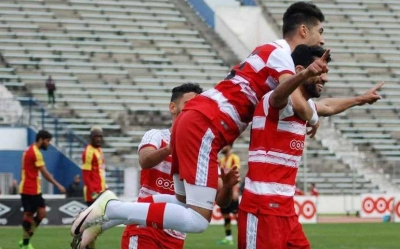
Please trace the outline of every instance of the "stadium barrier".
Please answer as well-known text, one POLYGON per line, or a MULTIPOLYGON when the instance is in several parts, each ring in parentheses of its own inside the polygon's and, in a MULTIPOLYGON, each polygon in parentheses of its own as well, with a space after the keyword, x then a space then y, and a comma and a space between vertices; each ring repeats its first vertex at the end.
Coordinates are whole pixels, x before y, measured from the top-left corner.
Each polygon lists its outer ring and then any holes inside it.
MULTIPOLYGON (((356 206, 359 207, 361 218, 382 218, 386 215, 393 214, 393 222, 400 222, 400 195, 378 194, 364 194, 355 198, 360 200, 356 206)), ((44 195, 46 202, 46 208, 48 212, 48 216, 43 223, 45 225, 69 225, 77 214, 85 208, 86 206, 82 199, 66 198, 62 195, 44 195)), ((327 205, 340 207, 347 204, 337 201, 341 198, 344 203, 348 196, 319 196, 318 198, 313 196, 295 196, 295 209, 301 223, 318 223, 318 214, 329 213, 330 209, 325 208, 327 205)), ((0 226, 11 225, 20 225, 22 214, 22 210, 19 195, 2 195, 0 198, 0 226)), ((211 224, 223 224, 223 218, 219 207, 215 205, 213 213, 211 224)), ((120 199, 133 202, 134 198, 123 197, 120 199)), ((237 224, 233 217, 233 224, 237 224)), ((341 207, 337 210, 343 210, 341 207)))
MULTIPOLYGON (((296 213, 299 217, 300 224, 301 223, 317 223, 317 198, 314 196, 295 196, 295 209, 296 213)), ((213 210, 212 221, 211 219, 211 224, 224 224, 224 220, 220 211, 220 207, 216 205, 215 205, 213 210)), ((236 224, 235 216, 231 215, 232 224, 236 224)))
POLYGON ((400 195, 396 195, 394 196, 393 207, 393 221, 398 223, 399 221, 400 223, 400 195))
POLYGON ((392 214, 393 208, 394 194, 362 194, 361 196, 361 200, 360 217, 363 218, 383 218, 383 216, 392 214))
MULTIPOLYGON (((42 225, 70 225, 73 221, 80 211, 84 210, 87 207, 82 198, 66 198, 62 195, 44 195, 46 202, 47 217, 42 221, 42 225)), ((0 226, 16 226, 21 225, 23 215, 23 211, 21 205, 20 196, 5 196, 0 199, 0 226)))

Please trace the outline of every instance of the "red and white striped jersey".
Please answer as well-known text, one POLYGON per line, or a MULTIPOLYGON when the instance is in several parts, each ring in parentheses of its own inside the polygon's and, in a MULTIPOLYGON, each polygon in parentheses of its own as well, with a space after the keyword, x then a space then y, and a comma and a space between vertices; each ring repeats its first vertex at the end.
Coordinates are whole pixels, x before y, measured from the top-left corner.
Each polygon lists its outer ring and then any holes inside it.
POLYGON ((295 74, 295 69, 293 61, 291 57, 291 50, 289 44, 284 40, 278 40, 255 48, 253 52, 241 63, 233 68, 227 77, 213 88, 204 92, 199 96, 193 99, 186 104, 185 109, 198 110, 210 119, 215 121, 214 123, 221 132, 228 143, 233 142, 246 128, 248 124, 252 119, 255 107, 261 98, 268 92, 274 89, 278 85, 280 76, 284 74, 295 74))
MULTIPOLYGON (((265 95, 265 96, 257 106, 255 112, 253 119, 249 151, 249 168, 245 180, 245 189, 241 201, 240 208, 247 212, 284 216, 290 216, 295 214, 293 197, 296 189, 295 182, 298 169, 303 151, 306 131, 306 122, 297 116, 294 112, 291 99, 289 98, 288 104, 281 110, 271 107, 269 103, 272 91, 265 95)), ((310 99, 309 103, 314 108, 316 107, 310 99)))
MULTIPOLYGON (((170 154, 161 163, 150 169, 145 169, 141 171, 140 176, 140 183, 141 187, 139 193, 139 199, 146 197, 150 195, 161 194, 168 194, 175 195, 173 178, 171 174, 171 164, 172 158, 170 154)), ((160 149, 166 147, 170 143, 170 139, 171 133, 169 129, 163 129, 161 130, 153 129, 145 133, 139 146, 138 151, 146 147, 150 146, 156 149, 160 149)), ((181 232, 170 229, 163 229, 166 233, 173 237, 184 240, 186 238, 186 234, 181 232)), ((132 225, 130 229, 137 229, 137 225, 132 225)))
MULTIPOLYGON (((169 155, 161 163, 150 169, 145 169, 141 171, 140 176, 140 181, 141 189, 140 187, 139 197, 145 197, 150 195, 159 194, 168 194, 175 195, 173 181, 171 174, 171 155, 169 155)), ((139 146, 138 151, 146 147, 152 146, 156 149, 160 149, 166 147, 170 142, 170 138, 171 134, 169 129, 165 129, 159 130, 153 129, 145 133, 139 146)))

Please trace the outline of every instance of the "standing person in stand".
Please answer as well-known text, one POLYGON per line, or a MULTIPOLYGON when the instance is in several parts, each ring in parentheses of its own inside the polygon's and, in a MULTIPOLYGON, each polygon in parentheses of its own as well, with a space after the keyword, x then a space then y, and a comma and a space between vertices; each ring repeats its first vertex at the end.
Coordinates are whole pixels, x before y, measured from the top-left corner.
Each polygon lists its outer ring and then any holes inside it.
POLYGON ((55 105, 55 95, 56 87, 55 82, 50 75, 46 81, 45 85, 47 90, 48 100, 48 107, 51 107, 51 105, 54 109, 55 105))

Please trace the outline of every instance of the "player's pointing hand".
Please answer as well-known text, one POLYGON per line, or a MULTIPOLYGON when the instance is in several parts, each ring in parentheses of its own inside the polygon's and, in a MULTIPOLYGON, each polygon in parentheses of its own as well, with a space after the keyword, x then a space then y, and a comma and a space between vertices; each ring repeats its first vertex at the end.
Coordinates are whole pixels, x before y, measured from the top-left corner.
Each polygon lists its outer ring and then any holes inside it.
POLYGON ((328 72, 329 70, 327 63, 328 63, 328 59, 330 55, 330 49, 327 49, 323 55, 322 56, 322 57, 316 60, 311 64, 309 65, 305 71, 306 75, 309 77, 317 76, 328 72))

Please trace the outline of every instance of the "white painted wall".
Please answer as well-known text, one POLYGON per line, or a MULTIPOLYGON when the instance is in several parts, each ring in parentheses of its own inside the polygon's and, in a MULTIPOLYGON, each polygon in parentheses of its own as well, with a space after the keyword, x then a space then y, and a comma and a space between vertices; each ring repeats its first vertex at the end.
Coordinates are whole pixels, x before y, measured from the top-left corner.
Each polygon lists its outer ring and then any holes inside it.
POLYGON ((134 199, 138 196, 139 192, 139 169, 136 167, 129 167, 124 170, 124 197, 127 199, 134 199))
POLYGON ((26 128, 15 128, 4 127, 0 128, 0 150, 25 150, 28 145, 27 144, 27 133, 28 133, 26 128))
POLYGON ((342 214, 347 212, 351 212, 353 213, 356 211, 360 211, 361 207, 361 200, 360 195, 351 196, 349 195, 336 195, 332 196, 319 196, 317 200, 317 213, 320 214, 342 214))
POLYGON ((215 11, 216 8, 222 6, 226 6, 239 7, 240 5, 239 1, 235 0, 204 0, 204 1, 211 9, 215 11))
POLYGON ((220 36, 231 48, 239 58, 242 60, 246 58, 254 48, 260 45, 277 40, 279 37, 274 31, 271 25, 268 24, 262 14, 262 9, 256 6, 252 7, 245 6, 241 7, 235 7, 219 6, 215 8, 215 30, 220 36))

